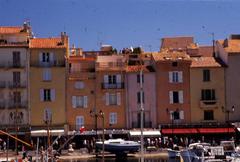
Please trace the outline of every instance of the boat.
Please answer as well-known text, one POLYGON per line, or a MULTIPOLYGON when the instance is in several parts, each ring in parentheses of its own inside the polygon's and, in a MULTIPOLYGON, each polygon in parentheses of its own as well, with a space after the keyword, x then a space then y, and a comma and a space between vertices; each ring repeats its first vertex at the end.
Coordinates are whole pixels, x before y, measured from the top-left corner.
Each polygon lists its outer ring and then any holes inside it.
MULTIPOLYGON (((121 139, 108 139, 110 140, 105 140, 104 143, 104 151, 105 151, 115 154, 122 154, 133 153, 138 152, 140 148, 140 144, 137 142, 133 141, 129 141, 121 139)), ((96 141, 96 147, 101 150, 102 150, 103 146, 103 142, 102 141, 98 141, 97 143, 96 141)))

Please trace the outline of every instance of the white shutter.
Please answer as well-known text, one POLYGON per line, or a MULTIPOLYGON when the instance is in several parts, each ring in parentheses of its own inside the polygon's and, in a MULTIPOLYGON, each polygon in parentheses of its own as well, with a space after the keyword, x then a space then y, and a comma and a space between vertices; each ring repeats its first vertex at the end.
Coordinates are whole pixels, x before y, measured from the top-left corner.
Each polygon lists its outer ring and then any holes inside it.
POLYGON ((108 75, 104 75, 104 83, 108 83, 108 75))
POLYGON ((109 105, 109 93, 106 93, 105 95, 106 105, 109 105))
POLYGON ((180 91, 178 92, 179 96, 179 103, 183 103, 183 91, 180 91))
POLYGON ((180 112, 180 119, 184 119, 184 111, 182 109, 180 112))
POLYGON ((116 79, 117 83, 121 83, 121 75, 119 73, 116 77, 116 79))
POLYGON ((173 81, 173 72, 169 72, 169 82, 172 83, 173 81))
POLYGON ((43 56, 42 55, 44 54, 40 53, 39 54, 39 63, 41 64, 43 61, 43 56))
POLYGON ((121 93, 119 91, 117 94, 117 105, 121 105, 121 93))
POLYGON ((173 102, 173 91, 169 91, 169 101, 171 105, 173 102))
POLYGON ((76 102, 77 99, 76 96, 72 96, 72 107, 74 108, 78 107, 76 105, 77 100, 76 102))
POLYGON ((40 100, 43 101, 44 101, 44 89, 40 89, 40 100))
POLYGON ((178 71, 178 75, 179 81, 181 84, 183 81, 183 75, 182 77, 183 73, 181 70, 179 73, 178 71))
POLYGON ((88 102, 88 96, 84 96, 83 99, 83 107, 86 108, 87 108, 88 102))
POLYGON ((54 62, 54 54, 52 53, 50 53, 50 62, 54 62))
POLYGON ((51 80, 51 70, 50 69, 46 69, 47 75, 47 80, 51 80))
POLYGON ((173 121, 173 114, 174 112, 173 111, 169 111, 171 121, 172 119, 173 121))
POLYGON ((55 101, 55 89, 51 89, 51 101, 55 101))

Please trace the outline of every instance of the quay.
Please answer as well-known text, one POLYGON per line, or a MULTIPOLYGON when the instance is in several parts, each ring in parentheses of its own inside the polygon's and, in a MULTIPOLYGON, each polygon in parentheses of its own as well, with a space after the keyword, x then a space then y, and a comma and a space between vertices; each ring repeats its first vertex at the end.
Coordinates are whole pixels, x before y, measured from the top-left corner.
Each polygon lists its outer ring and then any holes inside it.
MULTIPOLYGON (((56 158, 57 159, 56 161, 78 160, 97 158, 95 157, 97 156, 93 153, 88 153, 86 149, 81 149, 77 150, 73 150, 75 151, 70 153, 66 150, 62 150, 62 155, 56 158)), ((156 158, 164 160, 168 160, 168 153, 166 149, 162 149, 160 150, 155 151, 147 152, 149 151, 144 152, 144 158, 156 158)), ((23 152, 20 152, 18 156, 17 157, 14 151, 9 151, 8 156, 8 161, 13 161, 16 159, 22 159, 23 152)), ((32 156, 32 160, 35 161, 37 158, 36 152, 34 151, 30 151, 29 150, 28 155, 32 156)), ((6 152, 0 152, 0 161, 6 161, 6 152)), ((141 156, 140 152, 133 154, 128 154, 128 156, 126 157, 140 158, 141 156)), ((107 151, 104 155, 104 156, 106 159, 111 158, 115 158, 117 157, 113 154, 107 153, 107 151)), ((100 159, 102 158, 102 154, 101 153, 96 157, 100 159)), ((38 157, 39 157, 40 160, 40 154, 38 157)))

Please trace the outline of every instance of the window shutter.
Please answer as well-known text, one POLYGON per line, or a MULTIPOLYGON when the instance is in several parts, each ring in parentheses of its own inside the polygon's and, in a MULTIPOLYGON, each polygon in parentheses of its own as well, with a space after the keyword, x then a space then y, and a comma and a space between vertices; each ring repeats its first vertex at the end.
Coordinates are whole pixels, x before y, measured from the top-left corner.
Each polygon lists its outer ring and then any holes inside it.
POLYGON ((121 105, 121 93, 119 91, 117 94, 117 105, 121 105))
POLYGON ((179 93, 179 103, 183 103, 183 91, 179 91, 178 95, 179 93))
POLYGON ((117 83, 121 83, 121 75, 119 73, 116 77, 117 83))
POLYGON ((104 83, 108 83, 108 75, 104 75, 104 83))
POLYGON ((173 91, 169 91, 169 101, 171 105, 173 102, 173 91))
POLYGON ((50 69, 46 69, 47 73, 47 80, 51 80, 51 70, 50 69))
POLYGON ((41 53, 39 53, 39 63, 42 63, 43 61, 43 54, 41 53))
POLYGON ((40 89, 40 100, 43 101, 44 101, 44 90, 42 89, 40 89))
POLYGON ((169 82, 172 83, 173 81, 173 72, 169 72, 169 82))
POLYGON ((174 119, 173 116, 173 111, 169 111, 171 121, 172 120, 174 119))
POLYGON ((106 103, 106 105, 109 105, 109 93, 106 93, 105 97, 106 103))
POLYGON ((47 78, 46 69, 43 69, 42 77, 44 81, 48 79, 47 78))
POLYGON ((51 89, 51 101, 55 101, 55 89, 51 89))
POLYGON ((183 81, 183 72, 181 70, 179 73, 178 71, 179 82, 182 83, 183 81))
POLYGON ((117 113, 114 113, 114 123, 117 124, 117 113))
POLYGON ((184 111, 181 110, 180 113, 180 119, 184 119, 184 111))
POLYGON ((52 53, 50 53, 50 62, 54 62, 54 54, 52 53))
POLYGON ((84 96, 83 99, 84 99, 83 103, 84 101, 83 106, 85 108, 87 108, 88 102, 88 96, 84 96))
POLYGON ((72 107, 74 108, 78 107, 76 105, 77 100, 76 96, 72 96, 72 107))

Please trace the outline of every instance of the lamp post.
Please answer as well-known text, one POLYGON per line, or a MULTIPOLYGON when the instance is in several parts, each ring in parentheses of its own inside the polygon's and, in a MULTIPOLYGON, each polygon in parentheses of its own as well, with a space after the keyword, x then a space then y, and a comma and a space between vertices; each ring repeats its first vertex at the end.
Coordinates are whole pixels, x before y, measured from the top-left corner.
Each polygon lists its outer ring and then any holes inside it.
POLYGON ((230 113, 233 113, 235 110, 235 106, 232 106, 231 110, 228 109, 224 111, 227 113, 227 118, 228 132, 229 137, 230 135, 229 128, 231 124, 230 123, 230 113))
POLYGON ((102 119, 102 158, 104 162, 104 153, 105 149, 104 142, 105 138, 104 127, 104 112, 101 110, 100 109, 99 115, 102 119))
MULTIPOLYGON (((99 112, 96 112, 96 108, 94 111, 90 110, 90 116, 93 117, 94 117, 95 121, 95 129, 96 135, 95 133, 96 139, 96 141, 98 137, 97 132, 97 128, 98 130, 97 125, 97 121, 98 117, 101 117, 102 119, 103 135, 102 137, 103 143, 103 153, 104 151, 104 113, 101 109, 99 112)), ((97 146, 96 148, 96 143, 95 146, 95 153, 99 152, 98 151, 97 146)), ((104 153, 103 156, 104 158, 104 153)))
POLYGON ((47 128, 47 150, 46 148, 47 154, 47 160, 48 158, 48 150, 51 145, 50 134, 50 125, 52 121, 52 116, 51 112, 47 109, 45 110, 44 119, 44 123, 46 124, 47 128))

